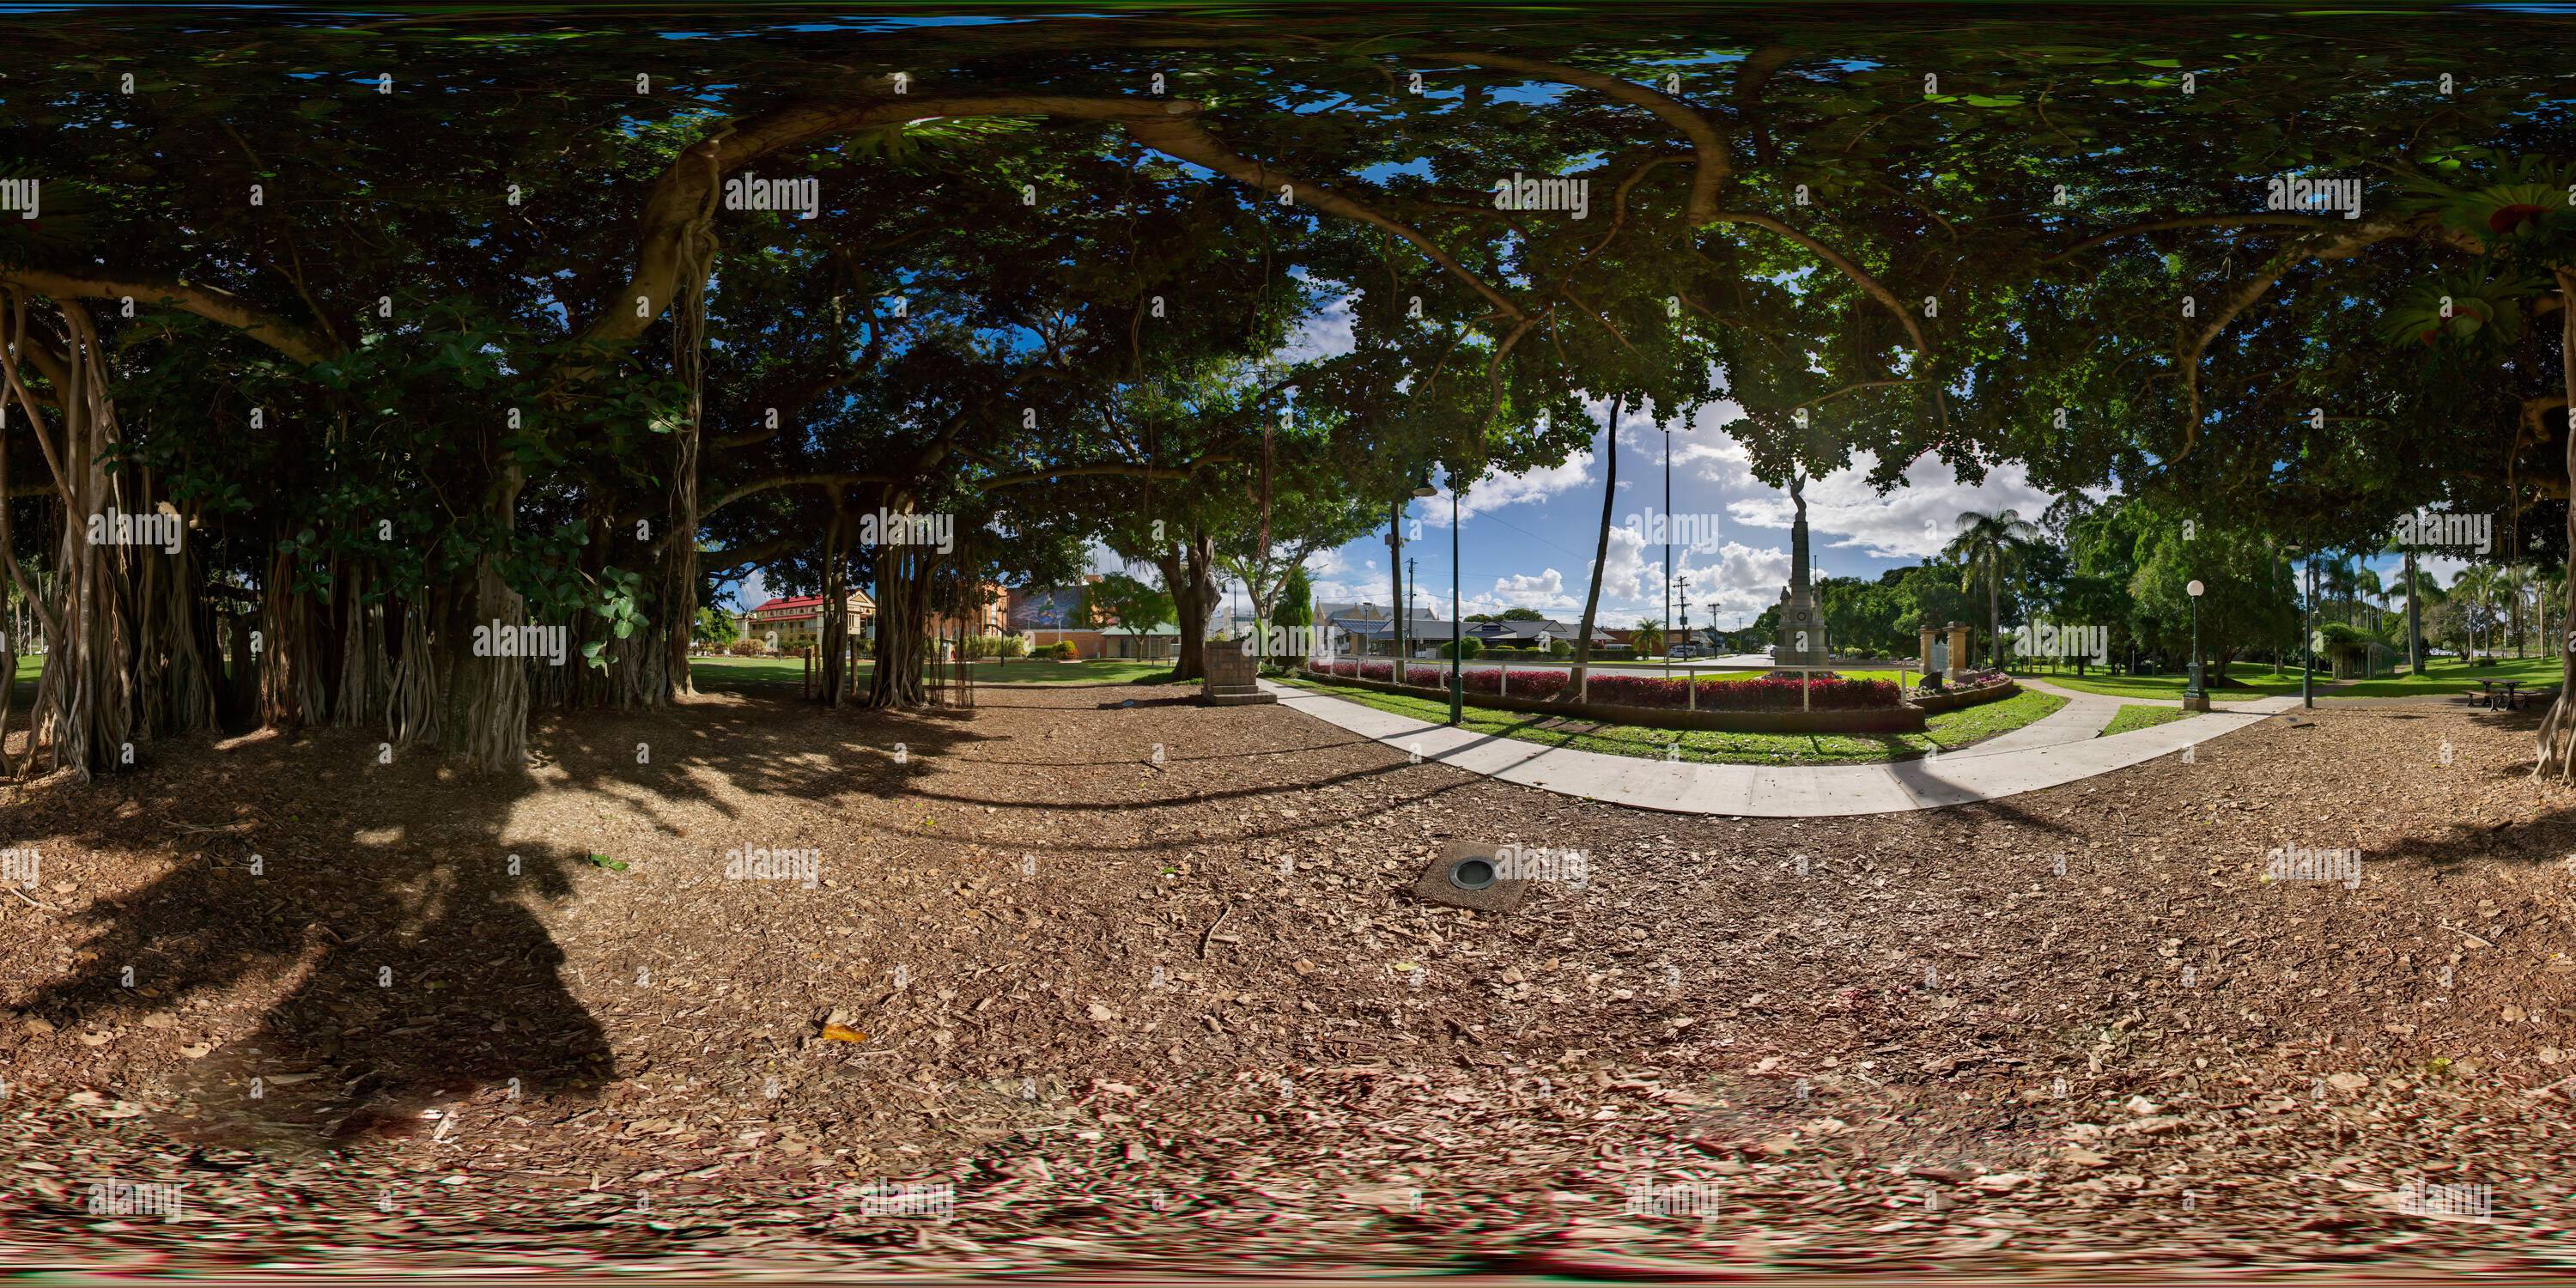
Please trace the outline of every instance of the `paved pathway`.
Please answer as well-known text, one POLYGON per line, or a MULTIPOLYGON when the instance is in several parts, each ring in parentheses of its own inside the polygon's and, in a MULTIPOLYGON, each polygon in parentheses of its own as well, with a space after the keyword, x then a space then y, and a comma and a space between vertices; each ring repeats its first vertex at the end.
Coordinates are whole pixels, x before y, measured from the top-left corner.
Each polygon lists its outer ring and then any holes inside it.
POLYGON ((2095 737, 2125 700, 2086 694, 2043 721, 1958 751, 1913 760, 1862 765, 1782 766, 1672 762, 1562 748, 1428 723, 1320 693, 1262 681, 1282 705, 1419 756, 1498 779, 1567 795, 1668 812, 1726 816, 1823 817, 1910 811, 1989 800, 2063 784, 2158 758, 2297 707, 2297 697, 2263 699, 2112 737, 2095 737))

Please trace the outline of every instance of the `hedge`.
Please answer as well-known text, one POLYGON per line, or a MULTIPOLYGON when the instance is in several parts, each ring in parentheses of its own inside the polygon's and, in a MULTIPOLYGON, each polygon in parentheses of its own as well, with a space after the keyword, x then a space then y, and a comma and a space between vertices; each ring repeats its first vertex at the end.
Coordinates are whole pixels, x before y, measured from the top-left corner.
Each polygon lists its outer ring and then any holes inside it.
MULTIPOLYGON (((1894 709, 1902 704, 1902 691, 1895 681, 1820 677, 1804 680, 1786 676, 1766 676, 1749 680, 1700 679, 1695 705, 1686 679, 1596 673, 1589 678, 1588 701, 1604 704, 1659 709, 1740 710, 1851 710, 1894 709)), ((1488 667, 1464 672, 1464 686, 1468 692, 1509 695, 1516 698, 1546 699, 1563 691, 1571 672, 1554 669, 1510 669, 1488 667)), ((1393 662, 1337 661, 1329 669, 1310 667, 1315 673, 1393 683, 1393 662)), ((1403 682, 1412 686, 1445 690, 1449 680, 1447 667, 1408 664, 1403 682)))

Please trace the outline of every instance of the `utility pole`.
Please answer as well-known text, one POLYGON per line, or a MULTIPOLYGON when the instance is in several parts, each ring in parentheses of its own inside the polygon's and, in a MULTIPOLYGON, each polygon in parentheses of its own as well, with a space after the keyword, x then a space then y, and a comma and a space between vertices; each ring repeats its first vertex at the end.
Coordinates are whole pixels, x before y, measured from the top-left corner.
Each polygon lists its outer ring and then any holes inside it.
MULTIPOLYGON (((1405 503, 1399 500, 1391 503, 1391 516, 1388 543, 1390 551, 1391 601, 1399 606, 1405 603, 1401 564, 1403 539, 1400 531, 1405 503)), ((1395 657, 1402 657, 1402 613, 1391 613, 1389 638, 1391 651, 1395 657)))
POLYGON ((1463 721, 1463 661, 1465 640, 1460 600, 1460 587, 1462 576, 1460 565, 1460 519, 1458 486, 1454 477, 1449 481, 1452 498, 1452 628, 1449 724, 1455 728, 1463 721))
POLYGON ((1410 612, 1413 605, 1413 596, 1417 583, 1415 576, 1415 569, 1418 562, 1417 558, 1407 557, 1405 564, 1405 572, 1407 593, 1405 602, 1404 611, 1409 623, 1410 612))
POLYGON ((1687 576, 1679 578, 1680 594, 1680 609, 1679 626, 1681 633, 1680 637, 1686 641, 1689 637, 1687 583, 1687 576))
POLYGON ((1666 536, 1664 551, 1665 610, 1663 621, 1667 635, 1665 649, 1668 666, 1672 646, 1676 641, 1669 637, 1673 622, 1674 576, 1671 535, 1672 516, 1671 509, 1671 430, 1667 424, 1664 428, 1664 508, 1663 520, 1666 536))

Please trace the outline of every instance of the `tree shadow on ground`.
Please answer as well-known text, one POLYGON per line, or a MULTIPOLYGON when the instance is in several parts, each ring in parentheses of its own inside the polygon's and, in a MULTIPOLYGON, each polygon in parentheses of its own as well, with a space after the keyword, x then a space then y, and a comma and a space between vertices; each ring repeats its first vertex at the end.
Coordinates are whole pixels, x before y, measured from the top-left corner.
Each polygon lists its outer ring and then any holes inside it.
POLYGON ((238 1037, 178 1055, 121 1036, 105 1055, 136 1098, 173 1104, 160 1125, 185 1141, 291 1155, 344 1146, 362 1137, 435 1130, 434 1107, 487 1087, 514 1096, 587 1098, 617 1073, 609 1035, 565 983, 565 957, 539 913, 593 882, 618 879, 581 841, 539 841, 519 813, 542 796, 588 790, 625 801, 666 836, 685 836, 670 809, 693 800, 732 814, 723 794, 900 794, 929 758, 975 739, 951 715, 833 711, 789 700, 719 696, 652 713, 589 713, 532 729, 533 776, 481 776, 414 752, 383 765, 373 732, 334 730, 156 742, 139 770, 85 786, 50 785, 22 797, 14 832, 40 847, 95 854, 84 884, 124 891, 63 912, 76 922, 74 950, 44 968, 28 956, 0 973, 12 1004, 55 1025, 53 1035, 0 1034, 0 1056, 12 1043, 63 1042, 64 1063, 94 1068, 100 1058, 68 1044, 127 1032, 232 1030, 238 1037), (118 868, 165 857, 168 867, 130 887, 118 868), (894 758, 898 741, 922 759, 894 758))

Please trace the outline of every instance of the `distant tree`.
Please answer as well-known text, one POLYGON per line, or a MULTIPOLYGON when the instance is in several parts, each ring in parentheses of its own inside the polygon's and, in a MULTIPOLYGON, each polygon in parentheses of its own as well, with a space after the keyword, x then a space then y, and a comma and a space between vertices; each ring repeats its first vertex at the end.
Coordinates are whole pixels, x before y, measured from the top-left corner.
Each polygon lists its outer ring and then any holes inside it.
POLYGON ((1123 573, 1112 573, 1087 587, 1088 608, 1112 618, 1120 631, 1137 641, 1140 655, 1142 638, 1156 627, 1174 622, 1174 605, 1172 597, 1160 588, 1123 573))
POLYGON ((692 634, 694 641, 702 645, 722 649, 741 637, 740 623, 733 615, 711 606, 702 606, 697 611, 692 634))
POLYGON ((1943 551, 1943 556, 1960 562, 1962 590, 1981 579, 1987 586, 1990 625, 1990 646, 1993 663, 1999 669, 2003 664, 2003 649, 2000 631, 2002 586, 2005 578, 2019 570, 2042 535, 2037 527, 2022 519, 2016 510, 2006 509, 1989 514, 1971 511, 1961 513, 1957 533, 1943 551))

